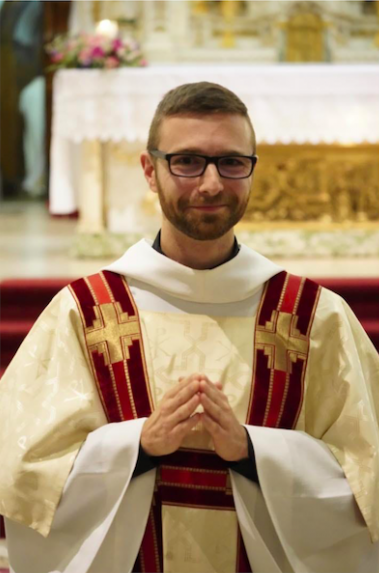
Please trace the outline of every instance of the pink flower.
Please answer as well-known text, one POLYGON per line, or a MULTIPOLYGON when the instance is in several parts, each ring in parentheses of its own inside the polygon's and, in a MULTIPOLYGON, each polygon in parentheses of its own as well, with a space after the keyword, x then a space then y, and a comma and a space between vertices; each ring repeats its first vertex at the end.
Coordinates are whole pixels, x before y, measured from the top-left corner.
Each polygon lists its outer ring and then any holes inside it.
POLYGON ((103 36, 99 35, 94 35, 96 36, 89 36, 87 40, 88 45, 93 47, 98 46, 100 46, 103 42, 104 39, 103 36))
POLYGON ((91 53, 91 49, 89 48, 83 48, 79 54, 78 59, 78 60, 82 65, 87 66, 91 64, 92 60, 91 53))
POLYGON ((116 50, 117 57, 121 58, 125 55, 126 51, 125 47, 121 47, 116 50))
POLYGON ((53 63, 58 63, 62 61, 64 56, 63 55, 61 52, 53 52, 51 55, 51 59, 53 63))
POLYGON ((112 42, 112 49, 117 52, 121 49, 123 48, 123 41, 119 38, 115 38, 112 42))
POLYGON ((90 67, 111 69, 126 65, 127 66, 146 66, 147 62, 143 57, 137 42, 131 38, 124 40, 119 37, 113 38, 107 37, 99 34, 95 35, 90 35, 85 33, 81 33, 74 37, 62 36, 58 37, 46 47, 54 67, 51 69, 66 67, 90 67))
POLYGON ((105 67, 108 69, 119 67, 119 61, 116 57, 112 56, 110 56, 105 59, 105 67))
POLYGON ((100 59, 104 57, 105 55, 104 49, 99 46, 94 46, 91 51, 91 55, 93 59, 100 59))

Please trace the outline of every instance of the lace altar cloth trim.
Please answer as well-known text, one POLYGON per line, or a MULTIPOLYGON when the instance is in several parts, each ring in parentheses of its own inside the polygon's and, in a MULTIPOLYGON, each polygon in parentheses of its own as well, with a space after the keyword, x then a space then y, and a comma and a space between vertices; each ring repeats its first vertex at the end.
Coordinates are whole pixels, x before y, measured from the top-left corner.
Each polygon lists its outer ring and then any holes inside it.
POLYGON ((235 91, 247 105, 256 130, 258 142, 264 143, 336 143, 347 144, 379 141, 379 65, 343 65, 323 64, 303 65, 279 64, 275 65, 213 65, 152 66, 145 68, 126 68, 119 70, 61 70, 54 77, 53 137, 60 137, 79 142, 85 139, 141 141, 146 141, 149 126, 158 102, 167 91, 183 83, 202 81, 209 81, 221 84, 235 91))

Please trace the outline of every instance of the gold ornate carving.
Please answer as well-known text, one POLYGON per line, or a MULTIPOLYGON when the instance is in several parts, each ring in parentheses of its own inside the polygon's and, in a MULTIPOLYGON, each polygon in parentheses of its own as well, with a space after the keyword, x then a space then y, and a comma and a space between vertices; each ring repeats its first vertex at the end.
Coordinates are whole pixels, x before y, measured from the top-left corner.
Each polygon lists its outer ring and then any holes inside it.
POLYGON ((224 27, 222 42, 222 47, 227 48, 233 48, 235 45, 234 22, 235 18, 239 12, 240 4, 240 0, 221 0, 221 11, 223 19, 224 27))
POLYGON ((323 20, 318 7, 312 2, 302 2, 295 3, 288 21, 283 24, 286 34, 286 39, 285 60, 291 62, 316 62, 325 60, 324 47, 324 30, 327 25, 323 20))
POLYGON ((92 1, 92 13, 94 22, 97 22, 101 20, 101 11, 103 2, 100 0, 96 0, 98 1, 92 1))
POLYGON ((86 328, 86 337, 88 346, 91 351, 96 349, 100 354, 104 354, 106 364, 119 362, 130 357, 128 347, 131 346, 133 340, 141 337, 139 322, 137 317, 129 318, 128 314, 123 312, 119 303, 108 303, 93 307, 96 317, 92 327, 86 328))
POLYGON ((208 4, 206 0, 194 0, 192 6, 193 14, 202 16, 208 13, 208 4))
POLYGON ((324 60, 323 37, 324 26, 321 17, 315 14, 300 14, 293 17, 287 24, 287 38, 286 61, 293 62, 315 62, 324 60))
MULTIPOLYGON (((346 145, 336 144, 301 144, 275 145, 259 144, 258 149, 259 160, 255 170, 251 195, 244 219, 240 226, 250 230, 273 226, 277 229, 287 227, 300 229, 305 227, 314 230, 372 228, 379 222, 379 144, 346 145)), ((139 171, 139 156, 143 146, 125 142, 115 143, 109 142, 106 146, 105 163, 114 161, 117 166, 125 165, 139 171)), ((152 216, 159 212, 158 196, 146 190, 143 206, 147 215, 152 216)), ((88 219, 87 231, 97 231, 92 214, 93 208, 93 196, 90 202, 80 202, 86 206, 85 214, 88 219)), ((124 205, 119 188, 115 187, 112 197, 112 205, 119 196, 120 205, 124 205)), ((108 189, 109 198, 104 192, 103 204, 109 203, 112 190, 108 189)), ((141 186, 141 192, 145 192, 145 186, 141 186)), ((120 252, 127 246, 122 245, 120 252)))
POLYGON ((246 224, 287 223, 316 223, 320 227, 336 226, 342 223, 359 226, 366 226, 379 221, 379 144, 347 145, 260 145, 258 150, 259 160, 257 165, 250 199, 244 220, 246 224))

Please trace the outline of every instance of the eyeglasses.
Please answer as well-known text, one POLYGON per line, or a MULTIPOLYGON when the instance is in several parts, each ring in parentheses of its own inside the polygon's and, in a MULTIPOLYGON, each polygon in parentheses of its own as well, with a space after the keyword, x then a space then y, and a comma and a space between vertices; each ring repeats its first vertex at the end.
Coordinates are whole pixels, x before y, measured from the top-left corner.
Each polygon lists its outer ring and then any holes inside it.
POLYGON ((168 163, 169 169, 172 175, 180 177, 197 177, 203 175, 207 167, 210 163, 215 165, 221 177, 231 179, 242 179, 250 177, 257 162, 258 158, 256 155, 247 156, 243 155, 217 156, 209 156, 185 153, 166 153, 155 149, 148 152, 156 158, 165 159, 168 163))

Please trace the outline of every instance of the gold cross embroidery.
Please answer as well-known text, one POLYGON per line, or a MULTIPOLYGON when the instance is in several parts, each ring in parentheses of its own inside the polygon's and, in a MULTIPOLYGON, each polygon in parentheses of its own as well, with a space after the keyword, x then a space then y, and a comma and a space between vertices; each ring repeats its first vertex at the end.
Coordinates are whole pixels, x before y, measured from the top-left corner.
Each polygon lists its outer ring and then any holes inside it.
POLYGON ((305 360, 308 349, 308 341, 306 337, 300 333, 296 327, 298 317, 288 313, 273 311, 276 315, 271 322, 267 324, 268 329, 262 330, 262 327, 258 327, 256 333, 256 348, 263 349, 265 354, 269 357, 269 368, 286 372, 291 372, 291 364, 295 362, 299 359, 305 360), (274 327, 275 322, 276 317, 276 332, 274 327))
POLYGON ((86 336, 88 345, 90 351, 96 350, 104 356, 106 364, 119 362, 130 357, 128 346, 131 346, 133 340, 140 339, 141 337, 139 322, 137 316, 129 317, 128 313, 123 313, 120 305, 117 301, 116 303, 107 303, 94 307, 94 311, 96 316, 93 326, 86 329, 86 336))

